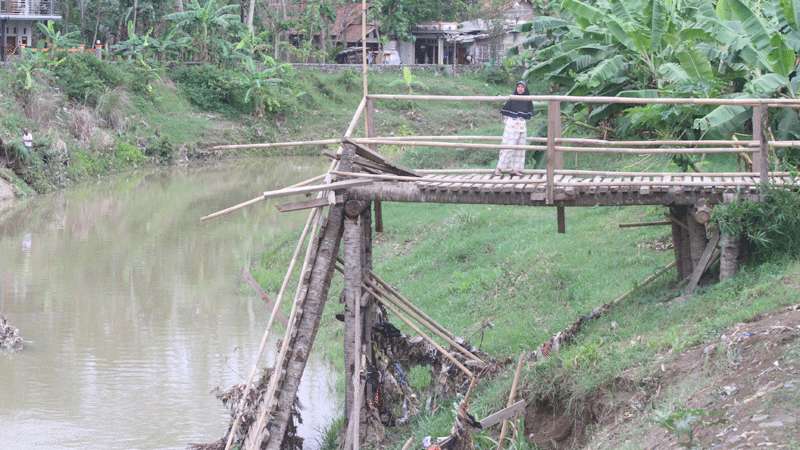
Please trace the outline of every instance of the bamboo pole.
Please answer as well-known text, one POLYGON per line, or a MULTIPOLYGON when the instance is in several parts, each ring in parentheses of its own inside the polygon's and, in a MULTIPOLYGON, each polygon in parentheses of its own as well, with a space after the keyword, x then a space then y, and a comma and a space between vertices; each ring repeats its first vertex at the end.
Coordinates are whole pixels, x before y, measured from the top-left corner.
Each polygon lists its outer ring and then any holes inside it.
MULTIPOLYGON (((759 172, 701 172, 692 174, 681 172, 648 172, 614 171, 586 170, 579 170, 567 169, 565 170, 555 170, 555 175, 594 175, 617 176, 701 176, 709 177, 724 176, 730 177, 737 176, 759 176, 759 172)), ((492 169, 427 169, 423 170, 416 170, 416 172, 423 175, 434 174, 489 174, 495 171, 492 169)), ((543 174, 547 171, 540 169, 526 169, 521 171, 524 174, 543 174)), ((791 176, 790 172, 770 172, 770 176, 791 176)))
POLYGON ((714 147, 702 148, 630 148, 608 147, 587 147, 565 146, 556 146, 555 149, 564 152, 591 153, 605 153, 634 154, 638 155, 643 154, 708 154, 727 153, 758 152, 757 148, 714 147))
MULTIPOLYGON (((748 141, 734 140, 611 140, 580 138, 562 138, 556 139, 556 144, 594 145, 615 147, 638 146, 681 145, 712 146, 738 145, 752 147, 757 147, 760 143, 755 140, 748 141)), ((459 141, 464 140, 487 141, 502 141, 502 135, 413 135, 411 136, 375 136, 374 139, 382 139, 402 141, 459 141)), ((770 141, 769 144, 774 147, 784 146, 789 147, 800 146, 800 141, 770 141)), ((547 137, 530 136, 525 139, 529 142, 547 143, 547 137)))
MULTIPOLYGON (((266 416, 271 407, 271 404, 274 400, 278 384, 282 377, 282 366, 287 353, 294 329, 294 325, 297 314, 303 309, 298 306, 302 285, 305 281, 305 275, 311 262, 311 253, 314 248, 319 229, 321 214, 313 214, 319 210, 316 208, 312 213, 315 217, 312 225, 311 232, 299 278, 292 307, 289 318, 289 326, 287 327, 282 340, 280 349, 275 361, 275 369, 269 381, 266 392, 262 401, 264 407, 256 419, 254 426, 259 430, 263 430, 266 425, 266 416)), ((246 444, 246 450, 256 450, 260 448, 262 442, 257 442, 247 439, 246 444)), ((253 438, 251 435, 247 438, 253 438)))
MULTIPOLYGON (((400 292, 391 285, 376 275, 373 271, 369 271, 370 277, 383 287, 387 291, 388 291, 403 302, 407 307, 412 309, 425 319, 429 323, 438 329, 442 333, 449 337, 449 339, 454 341, 456 340, 456 336, 446 328, 441 325, 429 316, 412 302, 401 294, 400 292)), ((473 355, 471 357, 481 362, 484 362, 479 358, 473 355)))
MULTIPOLYGON (((234 211, 256 203, 266 199, 263 195, 238 204, 222 210, 205 216, 199 220, 204 221, 217 217, 228 214, 234 211)), ((313 177, 287 187, 290 188, 301 187, 322 179, 326 177, 328 173, 313 177)))
POLYGON ((281 148, 288 147, 311 146, 316 146, 337 144, 341 144, 341 139, 323 139, 319 140, 295 141, 268 143, 235 144, 229 145, 222 145, 211 147, 210 150, 225 150, 238 149, 255 148, 253 149, 262 148, 281 148))
MULTIPOLYGON (((576 103, 646 105, 651 104, 694 105, 724 106, 728 105, 735 106, 754 106, 763 105, 773 107, 779 107, 800 108, 800 101, 795 99, 770 99, 756 98, 734 99, 704 98, 644 98, 622 97, 592 96, 537 95, 519 96, 514 95, 513 100, 527 100, 542 103, 553 101, 576 103)), ((369 97, 380 100, 427 100, 450 101, 473 101, 484 102, 488 101, 503 102, 513 98, 509 96, 468 96, 446 95, 422 95, 374 94, 369 97)))
POLYGON ((753 112, 753 138, 758 140, 760 144, 757 152, 753 158, 753 169, 759 172, 761 181, 764 185, 769 182, 769 178, 768 174, 769 168, 769 149, 767 139, 767 134, 765 128, 768 123, 768 108, 765 106, 757 106, 753 112))
POLYGON ((442 347, 438 343, 425 333, 416 325, 402 314, 400 310, 390 302, 380 296, 371 289, 366 289, 371 295, 385 306, 419 335, 449 360, 470 378, 474 377, 473 373, 459 361, 442 347))
POLYGON ((367 5, 366 0, 362 0, 362 5, 361 7, 362 11, 361 15, 362 27, 362 73, 363 95, 364 99, 367 99, 368 93, 368 77, 367 54, 367 44, 366 40, 367 30, 367 5))
MULTIPOLYGON (((514 375, 506 407, 510 407, 514 404, 519 380, 523 363, 525 359, 525 353, 523 352, 519 356, 514 375)), ((509 422, 508 420, 504 420, 502 424, 501 430, 498 442, 497 450, 502 450, 504 443, 505 435, 506 435, 509 422)))
POLYGON ((624 223, 618 224, 618 228, 625 228, 646 227, 655 226, 672 225, 674 221, 668 220, 664 221, 647 222, 633 223, 624 223))
POLYGON ((455 341, 429 322, 414 309, 405 304, 402 300, 392 298, 391 294, 384 290, 376 283, 366 280, 366 286, 378 293, 383 294, 385 299, 392 302, 395 306, 404 311, 414 319, 455 348, 466 357, 482 364, 486 363, 455 341))
POLYGON ((319 213, 319 209, 315 209, 309 214, 300 237, 294 250, 287 270, 276 298, 266 327, 261 339, 257 356, 247 380, 245 384, 245 390, 236 409, 237 413, 225 446, 225 450, 229 450, 240 425, 245 404, 251 390, 260 360, 265 350, 267 341, 275 319, 280 309, 281 303, 298 258, 300 251, 311 226, 315 223, 319 213))
POLYGON ((416 146, 446 148, 473 149, 508 149, 531 150, 546 150, 547 146, 524 145, 465 143, 442 142, 432 141, 414 141, 406 140, 384 139, 362 138, 355 138, 350 140, 355 143, 362 144, 396 145, 409 146, 416 146))
POLYGON ((557 154, 558 150, 555 140, 560 137, 561 128, 560 113, 560 103, 557 101, 550 101, 548 104, 548 111, 546 167, 547 172, 546 179, 546 203, 549 205, 554 203, 554 169, 563 167, 557 167, 557 154))
POLYGON ((443 182, 481 184, 497 185, 500 184, 512 184, 531 183, 532 181, 519 178, 513 179, 500 179, 478 180, 463 178, 445 178, 429 179, 417 177, 382 174, 372 174, 351 172, 333 171, 332 174, 339 176, 343 176, 375 180, 394 181, 429 182, 443 182))

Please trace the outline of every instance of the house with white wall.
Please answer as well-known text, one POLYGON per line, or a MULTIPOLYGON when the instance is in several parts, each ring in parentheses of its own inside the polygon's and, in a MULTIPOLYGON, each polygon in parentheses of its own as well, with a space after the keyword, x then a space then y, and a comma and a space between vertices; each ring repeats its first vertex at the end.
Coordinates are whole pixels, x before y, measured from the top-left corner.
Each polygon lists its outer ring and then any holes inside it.
POLYGON ((61 19, 60 5, 58 0, 0 0, 0 60, 6 60, 8 56, 16 54, 22 46, 33 46, 34 32, 36 22, 52 20, 56 21, 61 19))

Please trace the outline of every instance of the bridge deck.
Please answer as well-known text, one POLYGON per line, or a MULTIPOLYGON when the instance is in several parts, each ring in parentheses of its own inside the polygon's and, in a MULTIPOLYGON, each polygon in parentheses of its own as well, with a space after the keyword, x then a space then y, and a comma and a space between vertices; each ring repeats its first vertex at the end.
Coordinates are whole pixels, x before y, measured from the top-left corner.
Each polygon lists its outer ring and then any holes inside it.
MULTIPOLYGON (((711 203, 721 202, 725 193, 735 193, 746 196, 752 196, 758 193, 760 182, 759 176, 698 173, 676 173, 671 175, 658 174, 653 176, 639 175, 555 175, 553 196, 555 204, 567 206, 584 206, 638 204, 671 205, 692 204, 701 198, 711 203)), ((399 180, 377 176, 374 184, 349 188, 351 199, 412 202, 495 204, 546 206, 546 175, 535 173, 521 176, 495 176, 491 174, 426 174, 417 181, 407 179, 399 180)), ((774 185, 798 186, 800 180, 782 174, 769 178, 774 185)))

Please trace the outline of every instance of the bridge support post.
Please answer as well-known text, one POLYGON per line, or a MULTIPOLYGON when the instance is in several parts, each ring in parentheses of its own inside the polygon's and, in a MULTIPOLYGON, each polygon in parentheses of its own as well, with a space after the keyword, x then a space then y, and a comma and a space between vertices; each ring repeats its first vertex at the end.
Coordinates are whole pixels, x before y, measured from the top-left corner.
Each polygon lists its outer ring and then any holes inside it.
POLYGON ((348 421, 345 449, 357 448, 362 436, 383 436, 382 426, 372 421, 366 407, 365 399, 373 396, 375 387, 368 383, 365 375, 375 363, 371 350, 372 346, 372 329, 378 319, 378 310, 374 300, 362 287, 372 268, 372 214, 370 202, 350 200, 345 205, 345 219, 343 241, 344 254, 345 334, 344 338, 346 385, 345 413, 348 421))
POLYGON ((362 257, 363 239, 363 226, 358 222, 364 202, 348 201, 345 205, 345 217, 343 238, 344 264, 345 327, 344 334, 345 372, 346 388, 345 415, 348 419, 348 435, 353 436, 358 442, 360 420, 361 380, 362 336, 361 299, 363 276, 363 261, 362 257))
POLYGON ((739 267, 740 241, 740 237, 731 235, 723 232, 720 237, 720 272, 719 277, 721 282, 735 275, 739 267))
POLYGON ((669 208, 672 222, 672 237, 678 275, 678 281, 684 280, 690 276, 692 272, 692 262, 689 243, 689 232, 686 223, 686 218, 688 214, 688 208, 684 206, 673 206, 669 208))
POLYGON ((699 264, 707 243, 706 233, 706 229, 704 225, 697 221, 694 214, 689 210, 686 215, 686 224, 688 228, 689 242, 690 252, 693 271, 699 264))

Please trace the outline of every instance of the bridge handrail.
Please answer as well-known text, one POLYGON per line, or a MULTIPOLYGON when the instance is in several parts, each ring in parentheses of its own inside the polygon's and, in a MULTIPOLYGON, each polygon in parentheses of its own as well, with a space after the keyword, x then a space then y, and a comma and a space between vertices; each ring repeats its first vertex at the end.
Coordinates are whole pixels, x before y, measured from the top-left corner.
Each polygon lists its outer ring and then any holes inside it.
MULTIPOLYGON (((649 98, 627 97, 589 96, 541 95, 529 95, 527 96, 513 96, 514 100, 528 100, 540 103, 558 102, 565 103, 620 104, 640 105, 659 104, 684 105, 733 106, 762 106, 800 108, 800 99, 778 98, 734 98, 730 99, 716 98, 679 98, 657 97, 649 98)), ((512 96, 478 96, 428 95, 402 94, 370 94, 367 99, 380 100, 419 100, 442 101, 462 101, 495 102, 508 101, 512 96)))
MULTIPOLYGON (((800 108, 800 99, 778 98, 648 98, 589 96, 546 95, 510 96, 477 96, 386 94, 372 94, 365 97, 370 106, 377 100, 411 100, 500 102, 511 99, 547 103, 547 137, 533 139, 547 146, 500 146, 493 144, 472 144, 448 142, 383 139, 374 139, 374 133, 367 133, 367 139, 361 139, 362 143, 378 144, 423 145, 435 147, 512 148, 536 150, 546 150, 546 200, 548 204, 554 204, 555 171, 563 168, 563 152, 619 153, 628 154, 659 154, 752 153, 752 170, 758 173, 762 184, 770 183, 768 154, 770 145, 781 147, 794 147, 797 141, 769 141, 767 134, 767 120, 769 107, 790 108, 800 108), (644 148, 622 147, 624 141, 614 141, 562 138, 561 103, 619 104, 634 105, 669 104, 676 105, 740 106, 752 108, 752 141, 724 141, 731 147, 696 147, 705 144, 694 141, 696 148, 644 148)), ((689 145, 679 141, 658 141, 648 144, 644 141, 633 141, 645 145, 689 145)))

